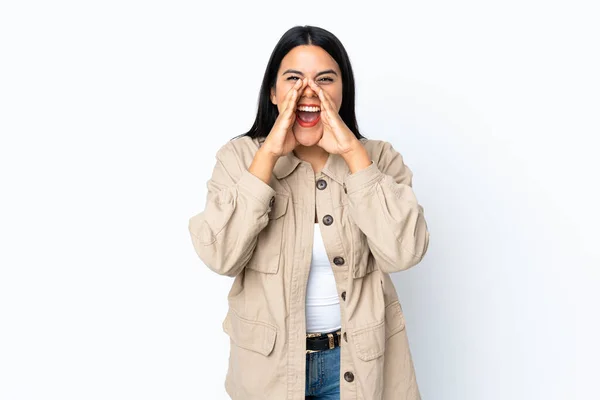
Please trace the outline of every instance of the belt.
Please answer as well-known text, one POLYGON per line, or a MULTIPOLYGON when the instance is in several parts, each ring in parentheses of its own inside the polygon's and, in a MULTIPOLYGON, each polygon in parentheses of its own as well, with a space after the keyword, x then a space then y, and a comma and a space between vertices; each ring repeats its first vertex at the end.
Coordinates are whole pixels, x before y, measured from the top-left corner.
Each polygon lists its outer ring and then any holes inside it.
POLYGON ((337 330, 339 331, 335 331, 324 333, 310 333, 306 335, 306 353, 309 353, 332 349, 341 345, 341 330, 337 330))

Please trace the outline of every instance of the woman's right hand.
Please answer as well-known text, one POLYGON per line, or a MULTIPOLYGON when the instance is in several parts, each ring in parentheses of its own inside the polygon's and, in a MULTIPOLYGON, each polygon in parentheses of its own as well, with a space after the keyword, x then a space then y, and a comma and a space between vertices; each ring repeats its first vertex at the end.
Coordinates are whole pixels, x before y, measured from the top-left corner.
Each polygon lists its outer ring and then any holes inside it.
POLYGON ((263 145, 264 150, 276 157, 279 157, 287 154, 294 150, 298 143, 293 133, 292 128, 296 119, 296 110, 299 94, 308 84, 307 78, 303 79, 298 79, 293 87, 288 92, 284 98, 280 112, 274 124, 263 145))

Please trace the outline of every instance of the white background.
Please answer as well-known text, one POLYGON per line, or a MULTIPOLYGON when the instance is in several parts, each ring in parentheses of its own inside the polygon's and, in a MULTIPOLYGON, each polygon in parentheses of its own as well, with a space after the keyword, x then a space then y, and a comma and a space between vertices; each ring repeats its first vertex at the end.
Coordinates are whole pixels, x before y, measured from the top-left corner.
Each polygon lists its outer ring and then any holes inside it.
POLYGON ((0 399, 226 399, 224 386, 229 340, 221 330, 231 278, 214 275, 195 255, 187 229, 188 219, 202 210, 216 150, 232 137, 248 130, 255 116, 258 91, 268 58, 279 37, 293 25, 315 24, 336 34, 349 52, 356 77, 358 123, 364 136, 391 141, 414 172, 413 186, 426 215, 431 234, 430 249, 422 264, 393 276, 406 316, 409 339, 424 400, 467 400, 598 399, 599 328, 598 173, 599 95, 598 14, 589 1, 502 1, 336 2, 206 3, 194 1, 5 1, 0 7, 0 204, 0 399))

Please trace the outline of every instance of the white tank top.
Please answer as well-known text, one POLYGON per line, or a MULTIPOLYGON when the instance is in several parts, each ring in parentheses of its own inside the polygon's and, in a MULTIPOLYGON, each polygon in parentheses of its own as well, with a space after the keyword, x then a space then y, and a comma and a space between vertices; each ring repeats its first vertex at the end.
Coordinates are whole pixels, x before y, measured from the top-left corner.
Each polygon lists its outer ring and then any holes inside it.
POLYGON ((314 223, 314 238, 311 263, 306 294, 306 333, 327 332, 337 330, 341 328, 341 315, 338 294, 331 264, 326 253, 325 248, 320 229, 319 224, 314 223))

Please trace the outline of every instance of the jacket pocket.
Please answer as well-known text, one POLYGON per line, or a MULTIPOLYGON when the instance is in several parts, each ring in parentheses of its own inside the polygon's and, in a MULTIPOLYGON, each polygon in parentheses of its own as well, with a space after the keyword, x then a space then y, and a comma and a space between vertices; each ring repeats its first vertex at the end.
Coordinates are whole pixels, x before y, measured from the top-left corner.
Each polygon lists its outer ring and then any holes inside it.
POLYGON ((357 328, 351 335, 355 353, 357 358, 354 363, 355 370, 355 374, 358 378, 358 399, 383 399, 384 377, 385 355, 384 357, 386 343, 385 338, 386 329, 385 320, 379 322, 365 327, 357 328))
POLYGON ((223 330, 237 346, 267 356, 272 352, 276 340, 277 332, 277 328, 271 324, 259 321, 249 320, 238 315, 233 309, 230 308, 222 325, 223 330))
POLYGON ((284 216, 287 211, 289 196, 281 193, 276 193, 275 197, 275 201, 268 215, 269 221, 266 227, 259 233, 256 246, 248 263, 247 268, 260 272, 270 274, 276 274, 279 269, 283 240, 284 216))
POLYGON ((387 341, 390 337, 399 332, 405 329, 405 320, 399 300, 395 300, 386 306, 385 315, 385 340, 387 341))
POLYGON ((385 348, 385 340, 386 328, 385 321, 382 321, 374 325, 358 329, 353 332, 352 333, 353 342, 355 347, 357 356, 364 361, 370 361, 380 357, 384 354, 385 348))
POLYGON ((364 327, 355 330, 351 335, 353 340, 357 355, 362 361, 370 361, 380 357, 385 353, 385 349, 386 343, 389 338, 405 329, 405 321, 399 300, 395 300, 386 306, 385 311, 385 317, 383 321, 364 327))

